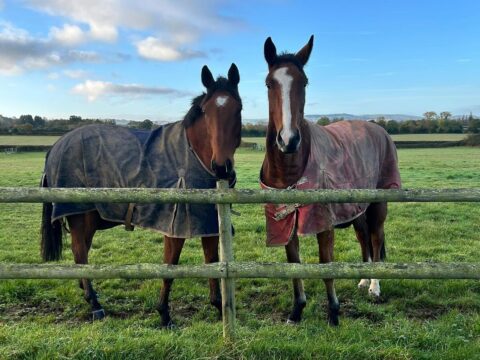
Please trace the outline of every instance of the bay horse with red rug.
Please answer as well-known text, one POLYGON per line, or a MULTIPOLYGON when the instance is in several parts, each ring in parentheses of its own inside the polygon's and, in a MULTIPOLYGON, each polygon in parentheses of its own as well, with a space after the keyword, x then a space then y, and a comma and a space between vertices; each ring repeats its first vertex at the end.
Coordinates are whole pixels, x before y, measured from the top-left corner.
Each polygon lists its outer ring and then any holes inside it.
MULTIPOLYGON (((74 130, 62 137, 47 154, 41 187, 89 187, 93 188, 132 187, 167 188, 215 188, 217 179, 228 179, 232 188, 236 178, 233 155, 241 140, 241 115, 242 103, 238 92, 239 74, 236 64, 231 64, 227 78, 219 77, 215 80, 207 66, 202 67, 201 79, 207 91, 193 99, 191 107, 183 120, 162 126, 152 131, 140 131, 118 126, 90 125, 74 130)), ((80 204, 44 203, 43 208, 41 249, 43 260, 48 261, 60 259, 62 249, 62 224, 66 217, 72 239, 72 250, 76 264, 87 264, 89 252, 95 232, 122 224, 128 229, 132 229, 135 225, 156 230, 164 234, 164 264, 178 264, 185 238, 201 237, 205 263, 218 262, 218 225, 217 212, 214 204, 80 204)), ((158 306, 162 326, 169 327, 173 325, 169 309, 169 297, 173 280, 164 278, 158 306)), ((105 314, 89 279, 80 279, 80 286, 84 291, 85 299, 91 306, 94 319, 102 319, 105 314)), ((218 279, 210 279, 210 302, 221 312, 221 297, 218 279)))
MULTIPOLYGON (((307 189, 400 188, 400 180, 395 146, 388 134, 378 125, 363 121, 341 121, 323 127, 304 119, 305 94, 308 81, 304 69, 313 48, 313 34, 307 44, 295 54, 286 53, 278 55, 273 41, 269 37, 264 44, 264 54, 268 67, 267 83, 269 106, 269 119, 266 138, 266 153, 260 176, 262 188, 287 189, 307 189)), ((384 224, 387 213, 387 203, 366 204, 338 204, 284 205, 266 204, 265 209, 267 224, 267 246, 285 245, 288 262, 300 262, 298 235, 315 234, 318 242, 320 263, 333 262, 334 238, 334 227, 346 227, 353 224, 358 239, 361 245, 363 260, 377 262, 385 259, 384 224)), ((294 305, 287 322, 299 323, 306 300, 302 279, 293 279, 294 305)), ((335 291, 333 279, 324 279, 328 301, 328 322, 332 325, 338 325, 339 304, 335 291)), ((371 279, 369 291, 374 296, 380 296, 379 280, 371 279)), ((358 287, 368 286, 369 280, 363 279, 358 287)))

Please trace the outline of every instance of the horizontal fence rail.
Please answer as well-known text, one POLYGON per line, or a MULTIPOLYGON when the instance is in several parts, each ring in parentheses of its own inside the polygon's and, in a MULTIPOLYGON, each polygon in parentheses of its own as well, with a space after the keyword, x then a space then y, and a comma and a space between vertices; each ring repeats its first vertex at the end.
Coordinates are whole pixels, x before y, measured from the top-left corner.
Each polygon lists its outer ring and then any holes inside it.
POLYGON ((344 279, 367 278, 390 279, 480 279, 480 263, 340 263, 314 264, 278 263, 233 262, 228 263, 220 262, 219 263, 199 265, 171 265, 149 264, 113 265, 67 265, 45 264, 0 264, 0 279, 78 279, 82 278, 99 279, 121 278, 128 279, 189 278, 277 278, 288 279, 292 278, 313 279, 329 278, 344 279))
POLYGON ((403 189, 399 190, 391 189, 387 190, 377 189, 305 190, 275 190, 193 189, 163 189, 139 188, 26 188, 0 187, 0 203, 26 203, 45 202, 68 203, 204 203, 212 204, 249 203, 274 203, 278 204, 297 203, 301 204, 324 203, 348 203, 395 202, 480 202, 480 188, 460 189, 403 189))

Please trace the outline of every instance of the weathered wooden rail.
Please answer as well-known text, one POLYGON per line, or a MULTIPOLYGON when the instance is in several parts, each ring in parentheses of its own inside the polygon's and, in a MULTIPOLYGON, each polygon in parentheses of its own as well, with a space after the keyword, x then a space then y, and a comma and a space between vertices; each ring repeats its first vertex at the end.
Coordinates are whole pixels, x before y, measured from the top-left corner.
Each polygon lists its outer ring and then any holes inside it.
POLYGON ((235 203, 293 203, 302 204, 321 203, 420 202, 480 202, 480 188, 467 189, 377 190, 356 189, 352 190, 239 190, 228 189, 228 183, 220 181, 214 190, 140 189, 74 188, 51 189, 41 188, 0 188, 0 203, 64 202, 75 203, 85 202, 92 203, 218 203, 220 242, 220 263, 197 265, 170 265, 148 264, 116 265, 73 265, 35 264, 0 264, 0 279, 66 279, 87 278, 96 279, 119 278, 131 279, 138 278, 148 279, 155 278, 221 278, 223 325, 224 337, 230 341, 234 339, 235 329, 235 305, 234 282, 236 278, 373 278, 384 279, 399 278, 422 279, 480 279, 480 263, 410 263, 406 264, 390 263, 359 263, 301 264, 238 262, 234 261, 231 227, 231 215, 230 204, 235 203))
POLYGON ((345 263, 311 264, 277 263, 232 262, 197 265, 134 264, 120 265, 69 265, 47 264, 10 264, 0 263, 0 279, 78 279, 82 278, 99 279, 109 279, 113 278, 130 279, 188 278, 215 278, 226 279, 249 278, 280 278, 284 279, 295 278, 309 279, 328 278, 332 277, 338 279, 370 278, 387 279, 480 279, 480 263, 345 263))
POLYGON ((211 203, 224 204, 239 203, 243 204, 252 203, 298 203, 302 204, 321 203, 345 203, 396 202, 480 202, 480 188, 460 189, 439 189, 435 190, 427 189, 376 190, 366 189, 336 190, 255 190, 213 189, 209 190, 183 189, 117 188, 25 188, 0 187, 0 203, 6 202, 13 203, 54 202, 82 203, 86 202, 95 203, 211 203))

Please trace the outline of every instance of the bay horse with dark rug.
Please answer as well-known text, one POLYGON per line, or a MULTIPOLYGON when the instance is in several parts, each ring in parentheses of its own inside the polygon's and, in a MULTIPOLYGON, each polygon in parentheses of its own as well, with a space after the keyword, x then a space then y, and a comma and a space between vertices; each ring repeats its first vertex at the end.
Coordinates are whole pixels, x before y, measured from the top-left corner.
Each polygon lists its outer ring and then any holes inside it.
MULTIPOLYGON (((380 189, 397 188, 401 186, 394 143, 384 129, 375 124, 363 121, 340 121, 324 127, 304 119, 305 94, 308 81, 304 69, 313 48, 313 34, 308 43, 295 54, 286 53, 278 55, 273 41, 269 37, 264 44, 264 54, 269 70, 266 80, 269 103, 269 119, 266 138, 266 153, 260 176, 262 188, 287 189, 344 189, 363 188, 380 189)), ((288 262, 300 262, 298 235, 316 234, 319 248, 320 263, 333 262, 334 236, 334 227, 346 227, 353 224, 358 239, 361 245, 363 260, 377 262, 385 259, 384 224, 387 213, 387 203, 366 204, 319 204, 303 205, 299 204, 285 205, 266 204, 265 209, 267 224, 267 246, 285 245, 288 262)), ((306 302, 302 279, 293 279, 294 305, 287 322, 299 323, 306 302)), ((339 304, 335 291, 333 279, 324 279, 328 301, 328 322, 332 325, 338 325, 339 304)), ((379 280, 371 279, 369 291, 374 296, 380 296, 379 280)), ((368 286, 369 280, 363 279, 358 287, 368 286)))
MULTIPOLYGON (((152 131, 140 131, 118 126, 98 125, 89 125, 72 131, 57 141, 46 157, 45 170, 41 187, 83 187, 102 188, 109 187, 198 188, 202 189, 215 188, 217 179, 228 179, 231 187, 235 184, 234 153, 241 140, 241 115, 242 103, 238 92, 239 74, 236 64, 231 64, 227 78, 219 77, 215 80, 207 66, 202 67, 201 79, 207 91, 193 99, 191 107, 182 121, 164 125, 152 131)), ((156 230, 164 234, 164 264, 178 264, 185 238, 201 237, 205 263, 218 262, 218 225, 217 212, 214 204, 80 204, 44 203, 43 208, 41 251, 44 261, 59 260, 62 250, 62 223, 66 217, 72 239, 72 250, 76 264, 87 264, 89 252, 95 232, 122 224, 128 229, 132 229, 135 225, 156 230)), ((168 302, 173 280, 164 278, 158 306, 162 326, 169 327, 173 325, 170 315, 168 302)), ((105 314, 89 279, 80 279, 80 286, 84 291, 85 299, 91 306, 94 319, 102 319, 105 314)), ((210 279, 210 302, 221 312, 221 297, 218 279, 210 279)))

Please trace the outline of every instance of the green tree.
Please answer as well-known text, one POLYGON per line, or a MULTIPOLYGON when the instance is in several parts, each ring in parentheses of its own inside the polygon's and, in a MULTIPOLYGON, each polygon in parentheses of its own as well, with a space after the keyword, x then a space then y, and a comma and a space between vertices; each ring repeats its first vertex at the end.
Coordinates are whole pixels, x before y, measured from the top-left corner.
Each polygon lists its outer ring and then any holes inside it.
POLYGON ((386 125, 386 131, 390 134, 398 134, 400 131, 400 127, 398 122, 394 120, 389 120, 386 125))
POLYGON ((71 115, 69 118, 70 123, 71 122, 73 122, 77 123, 82 121, 82 117, 80 116, 75 115, 71 115))
POLYGON ((468 120, 468 125, 467 130, 469 133, 473 133, 476 134, 480 133, 480 119, 478 118, 474 118, 471 114, 468 120))
POLYGON ((317 120, 317 124, 324 126, 329 124, 330 122, 329 118, 327 116, 323 116, 321 117, 317 120))
POLYGON ((153 128, 154 124, 151 120, 147 119, 143 120, 145 121, 140 122, 139 127, 139 128, 143 129, 150 130, 153 128))
POLYGON ((430 121, 434 120, 437 116, 437 113, 433 111, 428 111, 423 114, 425 120, 430 120, 430 121))
POLYGON ((379 125, 383 128, 386 129, 387 123, 387 122, 384 116, 380 116, 376 118, 375 123, 379 125))
POLYGON ((36 115, 33 120, 33 126, 35 129, 42 128, 45 126, 46 122, 47 121, 43 118, 37 115, 36 115))
POLYGON ((450 119, 449 118, 453 115, 451 113, 447 111, 444 111, 440 113, 440 119, 442 119, 446 121, 450 119))
POLYGON ((33 126, 34 124, 34 120, 32 116, 33 115, 22 115, 19 117, 18 124, 21 125, 29 124, 33 126))

